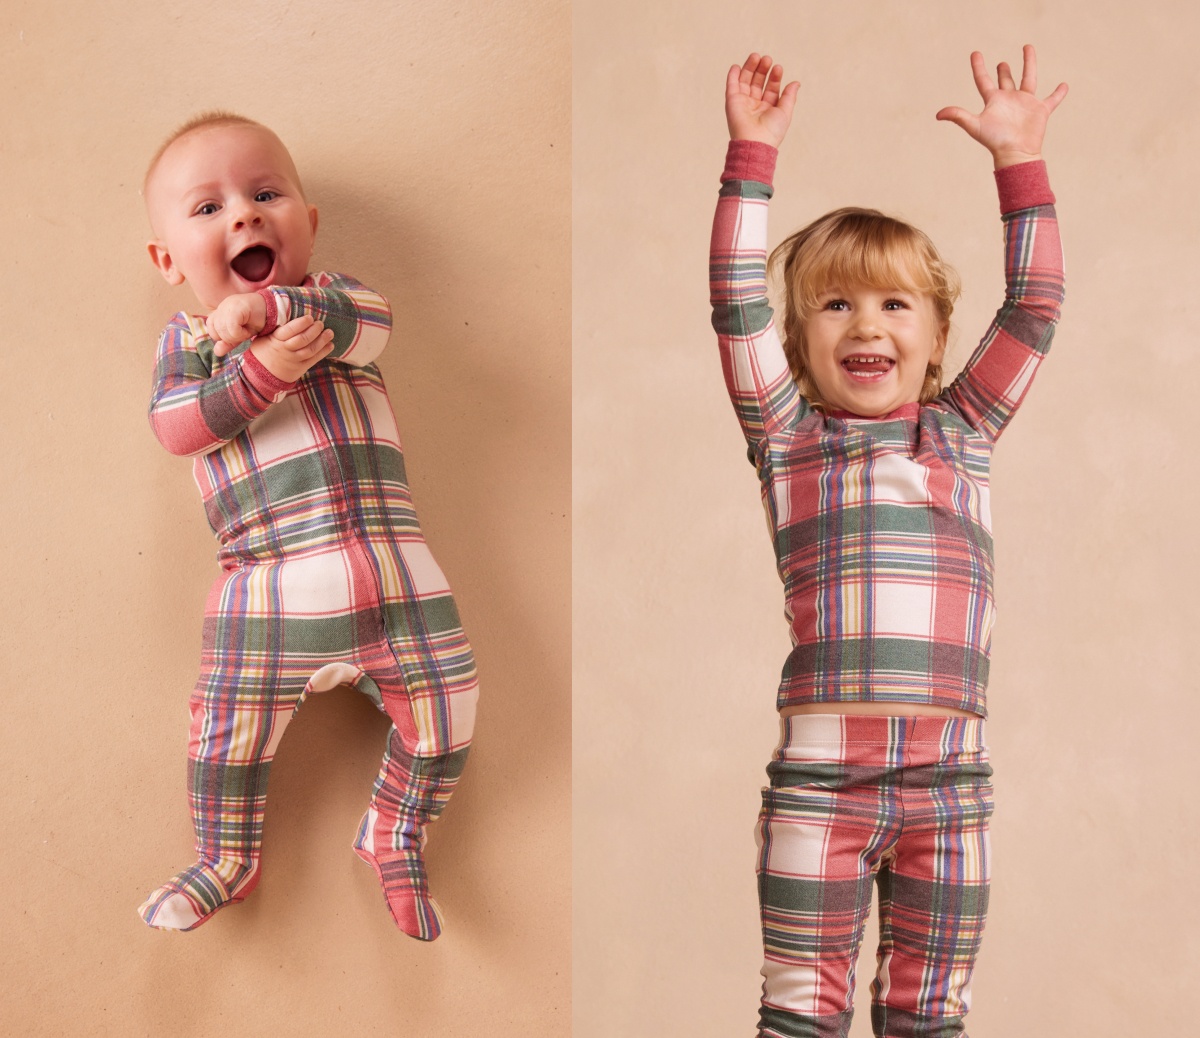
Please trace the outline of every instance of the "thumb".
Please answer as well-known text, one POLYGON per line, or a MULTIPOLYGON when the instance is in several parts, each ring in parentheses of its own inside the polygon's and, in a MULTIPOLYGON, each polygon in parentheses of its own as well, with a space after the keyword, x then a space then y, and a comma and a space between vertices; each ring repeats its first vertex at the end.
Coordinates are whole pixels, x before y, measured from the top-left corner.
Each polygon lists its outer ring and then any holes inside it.
POLYGON ((800 83, 796 80, 787 85, 781 95, 777 106, 790 118, 793 112, 797 99, 800 88, 800 83))
POLYGON ((947 121, 952 122, 960 127, 972 137, 978 139, 979 129, 979 118, 959 107, 951 106, 942 109, 936 113, 935 118, 939 121, 947 121))

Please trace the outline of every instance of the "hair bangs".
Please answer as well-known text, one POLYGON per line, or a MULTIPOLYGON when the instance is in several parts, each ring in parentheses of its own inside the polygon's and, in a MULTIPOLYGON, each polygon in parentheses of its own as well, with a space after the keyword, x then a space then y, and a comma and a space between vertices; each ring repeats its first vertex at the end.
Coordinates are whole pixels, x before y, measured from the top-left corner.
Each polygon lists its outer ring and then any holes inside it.
POLYGON ((831 290, 860 285, 883 290, 895 289, 936 296, 938 283, 929 268, 927 253, 919 240, 914 240, 913 229, 889 218, 869 220, 848 220, 833 229, 808 262, 799 264, 794 273, 795 301, 804 320, 819 308, 819 298, 831 290))

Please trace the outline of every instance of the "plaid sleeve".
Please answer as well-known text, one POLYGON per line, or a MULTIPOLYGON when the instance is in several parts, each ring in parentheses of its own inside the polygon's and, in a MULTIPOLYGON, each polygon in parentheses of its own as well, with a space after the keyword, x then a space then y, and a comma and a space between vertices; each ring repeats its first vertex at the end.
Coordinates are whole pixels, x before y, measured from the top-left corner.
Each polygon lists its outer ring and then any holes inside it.
POLYGON ((254 355, 245 350, 224 359, 214 373, 213 341, 198 331, 192 319, 183 313, 177 314, 160 336, 149 416, 154 434, 170 453, 182 456, 200 455, 215 450, 239 434, 246 426, 286 393, 291 384, 274 377, 254 355))
POLYGON ((713 227, 710 250, 710 293, 713 326, 717 334, 726 385, 745 437, 752 447, 791 423, 803 402, 789 369, 766 294, 767 204, 773 192, 771 182, 777 150, 767 145, 745 141, 730 141, 713 227))
POLYGON ((1055 211, 1043 161, 1024 163, 996 171, 1005 235, 1005 270, 1006 286, 1005 301, 961 374, 936 401, 959 416, 988 440, 995 441, 1023 399, 1042 360, 1050 346, 1063 297, 1063 261, 1055 211))
POLYGON ((391 332, 391 311, 387 300, 352 278, 341 274, 320 272, 309 275, 302 286, 273 286, 260 291, 267 303, 268 321, 265 334, 301 315, 308 314, 334 332, 334 349, 329 358, 360 367, 374 362, 383 351, 391 332))

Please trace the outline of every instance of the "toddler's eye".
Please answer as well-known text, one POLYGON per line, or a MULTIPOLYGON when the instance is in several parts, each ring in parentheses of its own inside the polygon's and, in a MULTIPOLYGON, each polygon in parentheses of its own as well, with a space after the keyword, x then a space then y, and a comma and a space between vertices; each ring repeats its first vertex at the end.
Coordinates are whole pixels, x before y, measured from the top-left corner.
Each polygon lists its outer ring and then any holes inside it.
POLYGON ((823 305, 825 310, 842 311, 849 308, 849 304, 844 299, 836 298, 828 301, 823 305))
POLYGON ((271 201, 275 198, 278 197, 276 192, 268 190, 264 190, 256 194, 255 199, 256 202, 264 203, 271 201))
POLYGON ((213 202, 207 202, 198 207, 195 211, 197 215, 203 215, 205 216, 215 214, 219 209, 218 204, 213 202))
POLYGON ((902 300, 893 298, 887 300, 884 305, 886 310, 898 310, 907 309, 907 304, 902 300))

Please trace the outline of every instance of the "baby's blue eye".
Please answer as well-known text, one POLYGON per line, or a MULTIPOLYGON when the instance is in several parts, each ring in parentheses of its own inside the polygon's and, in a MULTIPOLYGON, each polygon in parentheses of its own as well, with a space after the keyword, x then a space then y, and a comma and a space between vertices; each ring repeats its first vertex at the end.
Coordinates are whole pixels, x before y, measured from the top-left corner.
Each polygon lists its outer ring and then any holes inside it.
POLYGON ((269 190, 264 190, 256 194, 255 199, 256 202, 268 202, 277 197, 277 193, 269 190))

